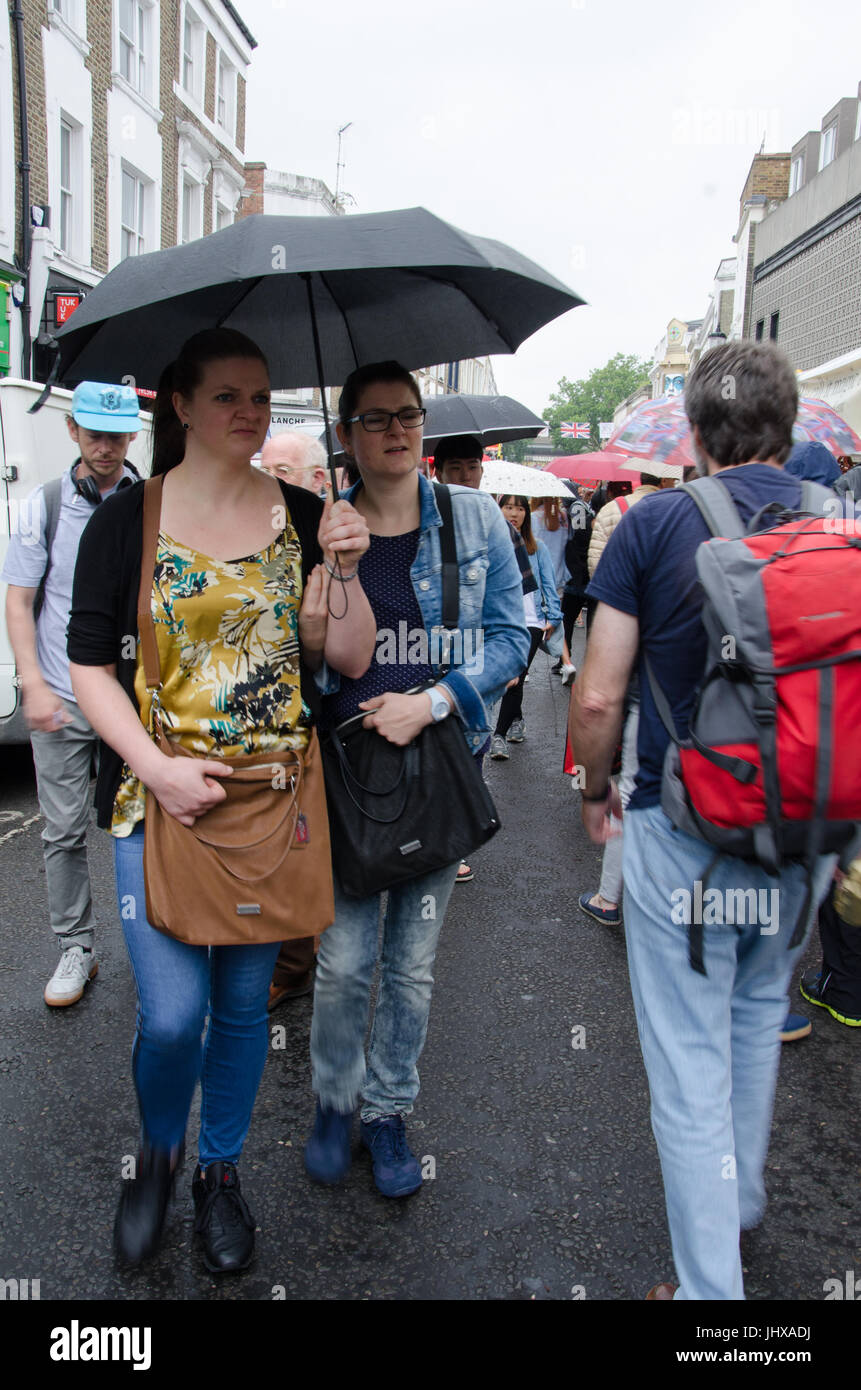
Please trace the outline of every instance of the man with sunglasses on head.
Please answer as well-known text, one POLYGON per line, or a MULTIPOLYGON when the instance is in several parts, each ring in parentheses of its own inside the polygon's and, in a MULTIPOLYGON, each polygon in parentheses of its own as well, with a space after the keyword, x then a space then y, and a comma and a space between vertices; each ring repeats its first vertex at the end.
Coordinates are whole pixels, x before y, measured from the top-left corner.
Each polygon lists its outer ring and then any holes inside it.
POLYGON ((40 809, 45 822, 42 833, 50 920, 61 950, 60 961, 44 992, 45 1003, 57 1007, 75 1004, 98 969, 93 950, 92 902, 86 850, 90 770, 99 739, 75 702, 69 675, 66 641, 75 565, 81 535, 95 509, 106 496, 138 479, 137 471, 124 458, 140 424, 137 396, 131 387, 83 381, 74 391, 67 427, 79 455, 67 473, 36 489, 22 506, 17 533, 12 535, 0 579, 7 583, 6 622, 20 682, 23 708, 30 730, 40 809))

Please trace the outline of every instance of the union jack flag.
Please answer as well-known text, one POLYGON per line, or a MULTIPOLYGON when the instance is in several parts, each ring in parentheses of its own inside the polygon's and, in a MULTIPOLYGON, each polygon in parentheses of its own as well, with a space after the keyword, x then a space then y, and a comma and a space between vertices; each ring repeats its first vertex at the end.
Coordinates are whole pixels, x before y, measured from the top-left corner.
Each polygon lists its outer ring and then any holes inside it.
POLYGON ((560 422, 560 433, 563 438, 583 439, 588 440, 592 431, 589 422, 560 422))

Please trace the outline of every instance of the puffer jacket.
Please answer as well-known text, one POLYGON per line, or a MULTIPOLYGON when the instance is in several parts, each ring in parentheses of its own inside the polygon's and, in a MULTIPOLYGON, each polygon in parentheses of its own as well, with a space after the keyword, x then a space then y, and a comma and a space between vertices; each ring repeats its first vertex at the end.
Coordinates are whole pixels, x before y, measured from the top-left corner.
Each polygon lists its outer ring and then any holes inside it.
POLYGON ((614 499, 606 503, 598 512, 592 527, 587 560, 590 579, 594 574, 607 542, 621 519, 625 511, 647 495, 661 490, 653 485, 640 485, 627 496, 622 499, 614 499), (626 505, 620 508, 620 500, 626 505))

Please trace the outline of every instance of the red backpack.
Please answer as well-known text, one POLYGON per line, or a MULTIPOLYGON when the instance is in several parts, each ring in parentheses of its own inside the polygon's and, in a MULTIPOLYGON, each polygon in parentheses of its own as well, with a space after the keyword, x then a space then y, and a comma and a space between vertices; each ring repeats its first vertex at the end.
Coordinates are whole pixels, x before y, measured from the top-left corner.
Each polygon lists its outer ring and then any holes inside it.
MULTIPOLYGON (((755 860, 771 874, 791 860, 802 860, 808 869, 808 892, 789 946, 799 945, 809 911, 814 861, 819 854, 843 850, 855 836, 861 815, 861 739, 857 733, 861 708, 861 523, 842 519, 841 501, 826 487, 804 481, 800 512, 772 503, 760 510, 746 528, 727 489, 717 477, 699 479, 685 486, 713 535, 697 549, 696 566, 704 594, 702 617, 708 640, 706 664, 685 741, 678 738, 668 703, 646 662, 656 708, 671 738, 663 770, 662 807, 675 826, 715 846, 717 852, 755 860)), ((702 973, 702 926, 691 925, 691 965, 702 973)))

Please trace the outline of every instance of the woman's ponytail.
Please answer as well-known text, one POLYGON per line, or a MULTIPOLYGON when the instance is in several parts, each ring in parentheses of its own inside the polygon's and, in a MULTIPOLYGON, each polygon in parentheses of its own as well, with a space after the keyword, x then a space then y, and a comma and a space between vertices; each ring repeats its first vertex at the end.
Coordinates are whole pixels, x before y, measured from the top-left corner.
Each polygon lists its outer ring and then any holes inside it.
POLYGON ((153 412, 152 434, 153 446, 152 476, 163 475, 183 461, 185 450, 185 433, 174 408, 172 399, 175 389, 175 363, 170 363, 164 370, 159 381, 153 412))

